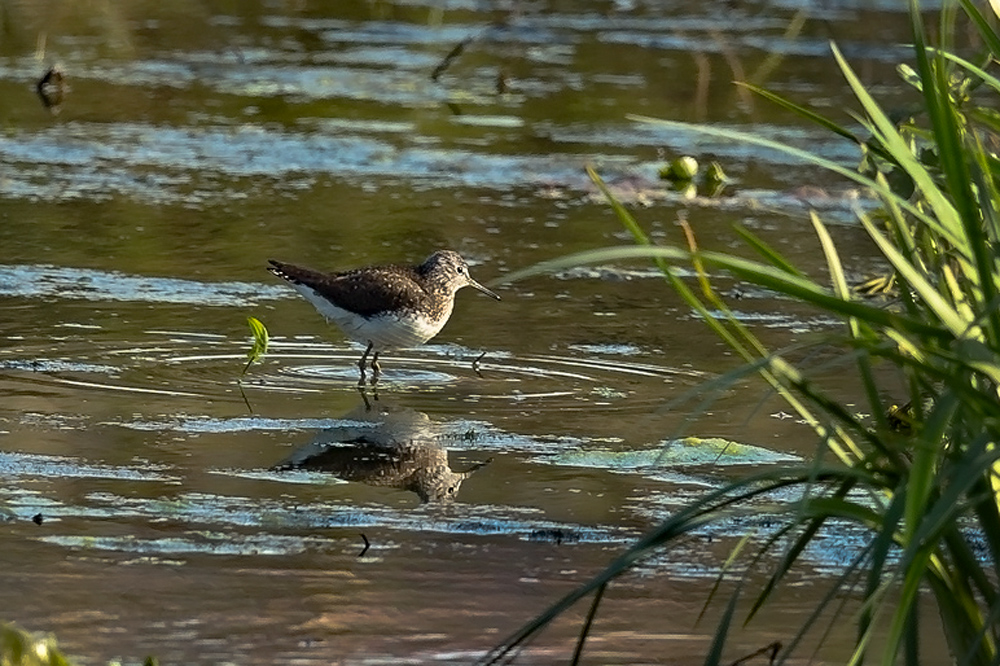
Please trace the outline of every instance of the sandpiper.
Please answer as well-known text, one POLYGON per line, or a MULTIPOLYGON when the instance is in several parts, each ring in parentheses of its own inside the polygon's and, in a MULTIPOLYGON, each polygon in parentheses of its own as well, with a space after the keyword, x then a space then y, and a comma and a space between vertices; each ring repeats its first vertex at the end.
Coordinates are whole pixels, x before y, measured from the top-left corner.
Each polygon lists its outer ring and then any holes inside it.
POLYGON ((364 383, 366 361, 371 353, 372 384, 376 382, 381 370, 378 360, 380 352, 411 347, 424 343, 439 333, 451 315, 456 292, 466 286, 471 286, 498 300, 499 296, 476 281, 469 275, 468 265, 457 252, 440 249, 419 265, 393 265, 371 266, 335 273, 323 273, 270 259, 270 272, 289 282, 298 291, 329 321, 337 325, 349 339, 368 345, 358 364, 361 374, 359 385, 364 383))

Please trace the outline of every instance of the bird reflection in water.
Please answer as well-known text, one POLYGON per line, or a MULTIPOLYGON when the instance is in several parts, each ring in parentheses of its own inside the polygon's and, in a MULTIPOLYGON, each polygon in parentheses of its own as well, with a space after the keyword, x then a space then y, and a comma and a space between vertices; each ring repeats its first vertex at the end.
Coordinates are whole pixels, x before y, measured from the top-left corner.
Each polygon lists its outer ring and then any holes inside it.
POLYGON ((36 83, 36 92, 43 105, 48 111, 54 115, 58 114, 61 108, 66 88, 62 71, 57 65, 53 65, 46 72, 36 83))
POLYGON ((410 410, 400 412, 380 414, 382 421, 367 411, 356 421, 347 415, 345 425, 321 430, 310 443, 275 465, 276 470, 300 469, 327 472, 343 480, 364 483, 371 486, 395 488, 415 492, 424 503, 454 500, 464 480, 493 459, 481 462, 464 471, 451 470, 448 453, 442 444, 444 437, 439 426, 433 423, 426 414, 410 410))

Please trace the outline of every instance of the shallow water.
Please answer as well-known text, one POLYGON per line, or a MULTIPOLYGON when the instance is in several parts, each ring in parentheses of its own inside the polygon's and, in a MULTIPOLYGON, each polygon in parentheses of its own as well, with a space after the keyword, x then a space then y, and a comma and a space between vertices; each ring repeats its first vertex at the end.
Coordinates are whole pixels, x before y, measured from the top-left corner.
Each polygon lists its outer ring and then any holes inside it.
MULTIPOLYGON (((657 241, 682 242, 675 220, 689 219, 703 248, 738 248, 730 226, 742 222, 809 270, 822 271, 807 211, 815 207, 830 225, 852 274, 874 271, 870 247, 852 221, 858 195, 848 184, 776 153, 627 120, 629 113, 748 129, 853 163, 853 148, 739 91, 730 81, 750 78, 838 116, 851 99, 827 51, 832 37, 889 107, 913 100, 894 75, 908 23, 894 3, 500 3, 400 2, 246 3, 0 4, 7 28, 0 46, 0 428, 0 619, 51 632, 81 663, 138 662, 151 653, 165 663, 468 663, 608 562, 636 537, 690 499, 744 472, 811 454, 814 438, 757 386, 681 400, 736 362, 647 265, 588 267, 498 287, 501 303, 462 291, 448 327, 427 346, 385 355, 378 392, 356 390, 356 362, 361 353, 263 268, 270 257, 328 269, 420 259, 441 246, 460 250, 482 282, 568 252, 630 242, 583 172, 593 164, 657 241), (678 153, 719 161, 733 180, 718 196, 677 192, 657 179, 659 167, 678 153), (64 96, 55 113, 41 105, 33 84, 53 62, 66 73, 64 96), (274 338, 268 355, 241 377, 250 343, 246 317, 261 318, 274 338), (420 503, 442 474, 473 471, 450 486, 456 501, 420 503), (373 445, 420 443, 373 470, 373 445), (298 463, 335 442, 325 467, 298 463), (439 477, 414 476, 414 461, 434 461, 439 477), (433 79, 449 50, 475 36, 433 79)), ((703 658, 719 607, 694 623, 734 540, 769 525, 734 521, 693 536, 612 586, 589 646, 588 658, 605 663, 686 663, 703 658)), ((808 553, 788 592, 734 640, 732 659, 787 636, 790 623, 815 606, 829 580, 857 551, 859 534, 836 524, 808 553)), ((747 325, 774 346, 819 339, 838 325, 786 301, 718 276, 747 325)), ((568 659, 584 608, 522 653, 523 664, 568 659)), ((841 622, 817 658, 836 662, 853 632, 841 622)))

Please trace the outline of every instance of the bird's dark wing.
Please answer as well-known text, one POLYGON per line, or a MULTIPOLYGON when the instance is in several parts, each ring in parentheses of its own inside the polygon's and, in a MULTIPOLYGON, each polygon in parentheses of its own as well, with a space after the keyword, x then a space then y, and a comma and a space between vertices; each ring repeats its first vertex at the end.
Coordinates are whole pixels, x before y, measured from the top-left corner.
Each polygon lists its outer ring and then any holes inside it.
POLYGON ((391 309, 408 309, 418 307, 428 295, 416 280, 419 276, 412 268, 403 266, 368 267, 340 273, 324 273, 270 259, 269 271, 291 283, 308 286, 338 306, 366 317, 374 316, 391 309))

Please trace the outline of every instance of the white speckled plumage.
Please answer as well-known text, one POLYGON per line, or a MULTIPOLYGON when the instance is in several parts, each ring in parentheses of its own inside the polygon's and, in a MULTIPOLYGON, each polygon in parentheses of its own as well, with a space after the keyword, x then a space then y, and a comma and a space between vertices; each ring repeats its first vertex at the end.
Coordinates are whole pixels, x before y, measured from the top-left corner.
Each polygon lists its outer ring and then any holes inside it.
POLYGON ((412 310, 389 310, 367 317, 338 306, 326 298, 318 291, 304 284, 293 284, 294 288, 301 294, 330 322, 336 325, 351 340, 374 344, 373 350, 378 352, 412 347, 424 343, 440 332, 451 313, 453 301, 449 301, 443 317, 436 319, 427 318, 412 310))
POLYGON ((455 252, 441 249, 418 266, 401 265, 371 266, 338 273, 323 273, 273 260, 268 270, 287 281, 300 293, 329 321, 337 325, 348 338, 369 345, 359 364, 364 380, 364 364, 369 353, 374 352, 372 368, 378 377, 378 354, 383 351, 407 348, 424 343, 439 333, 450 317, 456 292, 466 286, 471 286, 499 300, 498 296, 471 278, 466 262, 455 252))

